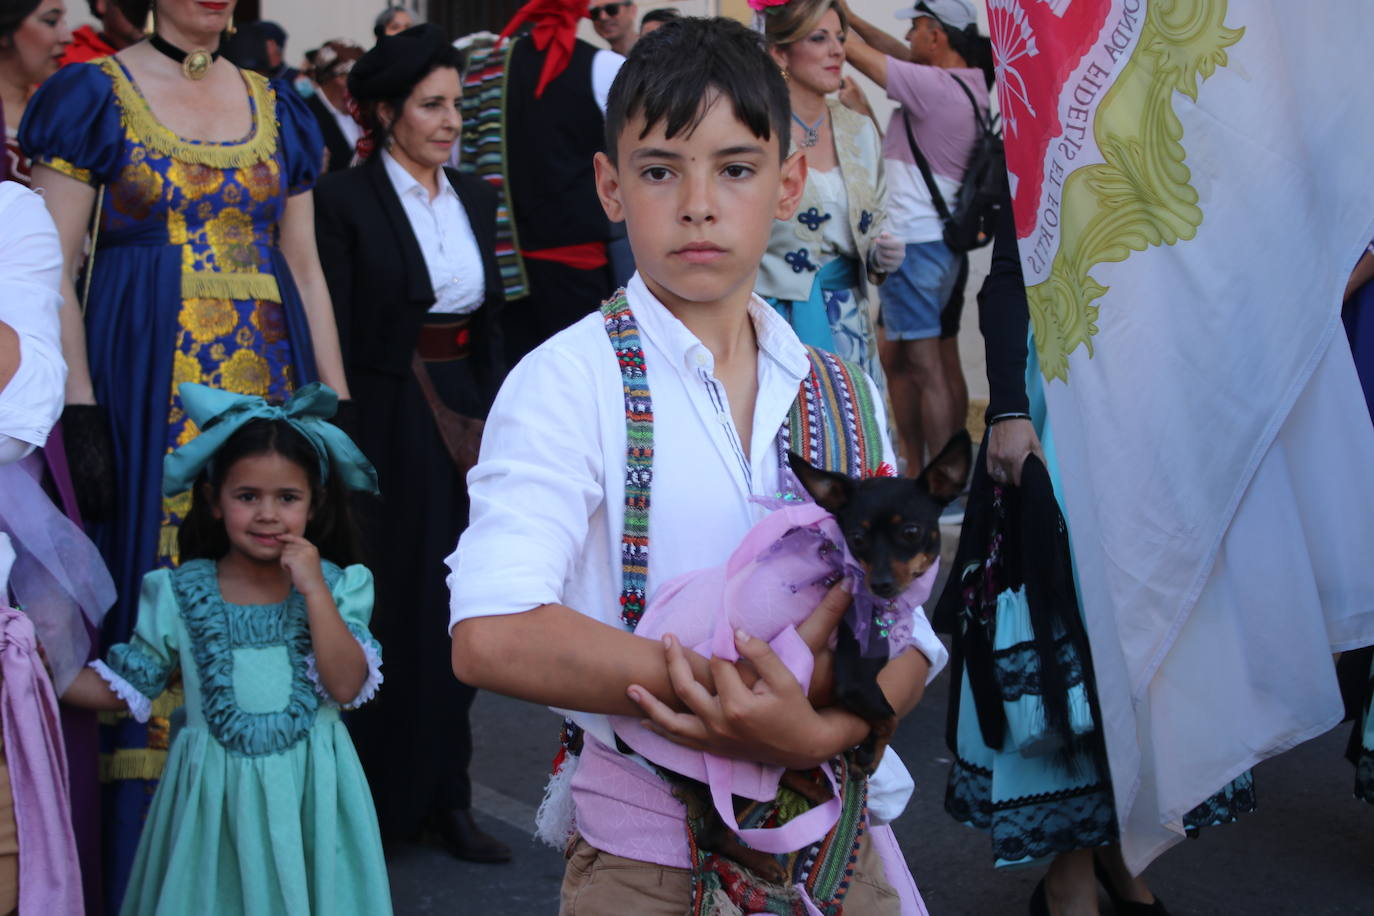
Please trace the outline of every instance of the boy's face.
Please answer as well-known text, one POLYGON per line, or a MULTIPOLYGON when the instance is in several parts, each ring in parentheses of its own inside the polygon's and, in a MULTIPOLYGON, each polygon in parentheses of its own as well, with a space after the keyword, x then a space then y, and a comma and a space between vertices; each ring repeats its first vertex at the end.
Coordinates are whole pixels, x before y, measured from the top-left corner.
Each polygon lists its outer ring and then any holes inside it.
POLYGON ((806 168, 799 152, 780 164, 777 135, 763 141, 735 116, 731 103, 716 93, 707 97, 705 115, 695 129, 667 139, 662 120, 642 140, 643 114, 628 120, 618 139, 618 167, 600 152, 596 158, 597 188, 607 214, 612 221, 625 221, 637 268, 652 292, 669 308, 747 302, 775 219, 791 218, 804 190, 806 168))

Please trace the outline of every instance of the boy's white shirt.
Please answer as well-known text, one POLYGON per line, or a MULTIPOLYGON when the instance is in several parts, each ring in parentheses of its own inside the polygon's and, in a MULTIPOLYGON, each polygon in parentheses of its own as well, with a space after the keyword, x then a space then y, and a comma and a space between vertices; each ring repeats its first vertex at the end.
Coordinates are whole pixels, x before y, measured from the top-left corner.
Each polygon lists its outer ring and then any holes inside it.
MULTIPOLYGON (((449 559, 450 627, 467 618, 524 612, 549 603, 560 603, 618 628, 626 439, 622 378, 599 311, 554 336, 524 358, 509 374, 488 416, 478 463, 469 474, 470 523, 449 559)), ((777 439, 810 365, 804 348, 788 323, 757 295, 748 304, 759 345, 758 388, 748 460, 740 447, 723 386, 713 378, 713 354, 655 298, 637 273, 625 288, 643 346, 653 409, 654 457, 649 530, 648 594, 682 573, 723 564, 746 532, 770 510, 749 501, 751 496, 775 496, 780 487, 777 439)), ((922 614, 916 615, 913 642, 931 662, 927 683, 946 665, 947 652, 922 614)), ((554 708, 610 747, 616 746, 606 717, 554 708)), ((882 434, 884 460, 896 466, 885 429, 882 434)), ((900 764, 888 778, 910 783, 900 764)), ((871 381, 866 379, 876 405, 883 403, 871 381)))

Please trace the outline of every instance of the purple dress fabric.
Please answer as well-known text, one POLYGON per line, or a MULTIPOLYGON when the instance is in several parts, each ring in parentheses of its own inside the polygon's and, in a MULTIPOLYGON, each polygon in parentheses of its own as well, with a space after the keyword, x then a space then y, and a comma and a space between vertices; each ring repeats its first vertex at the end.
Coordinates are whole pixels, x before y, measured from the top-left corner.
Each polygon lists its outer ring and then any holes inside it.
POLYGON ((5 607, 0 613, 0 719, 3 725, 19 847, 19 911, 23 913, 64 914, 83 912, 82 882, 72 825, 67 766, 56 697, 38 654, 33 624, 25 614, 5 607))

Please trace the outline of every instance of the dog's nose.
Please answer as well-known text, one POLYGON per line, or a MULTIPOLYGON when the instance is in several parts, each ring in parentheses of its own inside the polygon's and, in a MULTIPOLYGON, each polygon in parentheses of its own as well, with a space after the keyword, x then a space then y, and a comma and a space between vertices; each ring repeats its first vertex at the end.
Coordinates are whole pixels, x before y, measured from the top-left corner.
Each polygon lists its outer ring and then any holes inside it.
POLYGON ((888 580, 876 581, 872 582, 870 587, 872 592, 878 597, 886 599, 894 597, 898 592, 896 581, 888 580))

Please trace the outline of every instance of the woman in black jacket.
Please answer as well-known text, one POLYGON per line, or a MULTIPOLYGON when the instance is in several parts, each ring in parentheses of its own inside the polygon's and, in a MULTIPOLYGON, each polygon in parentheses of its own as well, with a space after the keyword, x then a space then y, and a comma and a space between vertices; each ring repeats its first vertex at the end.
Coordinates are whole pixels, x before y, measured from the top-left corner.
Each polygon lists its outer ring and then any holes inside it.
POLYGON ((469 515, 464 475, 474 458, 481 425, 505 371, 497 318, 502 295, 494 253, 496 195, 478 179, 443 167, 460 132, 460 58, 437 27, 428 24, 382 39, 349 73, 349 90, 362 107, 374 150, 363 165, 322 178, 316 192, 318 243, 337 317, 346 370, 356 403, 357 441, 378 469, 382 501, 365 514, 364 531, 379 591, 373 629, 384 649, 386 684, 376 708, 358 712, 353 723, 386 840, 411 840, 427 828, 457 857, 477 861, 506 861, 511 851, 472 822, 467 767, 472 750, 468 714, 475 690, 453 679, 444 632, 449 614, 444 559, 453 549, 469 515))

